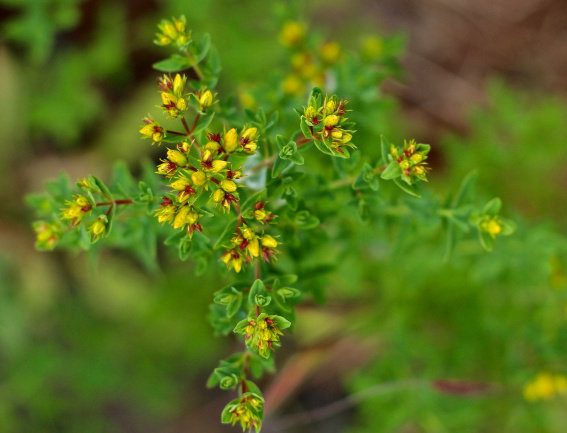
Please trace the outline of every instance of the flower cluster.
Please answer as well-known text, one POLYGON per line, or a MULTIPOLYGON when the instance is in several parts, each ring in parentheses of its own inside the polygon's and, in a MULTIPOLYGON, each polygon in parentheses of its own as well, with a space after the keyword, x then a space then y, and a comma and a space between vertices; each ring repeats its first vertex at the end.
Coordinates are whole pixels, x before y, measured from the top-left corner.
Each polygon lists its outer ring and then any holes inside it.
POLYGON ((174 45, 181 49, 187 46, 191 41, 191 31, 186 29, 186 19, 183 15, 178 18, 174 18, 171 20, 162 20, 158 27, 159 31, 156 35, 154 43, 161 46, 174 45))
POLYGON ((86 196, 80 195, 73 195, 73 201, 66 200, 65 203, 66 207, 62 210, 61 214, 61 218, 71 220, 71 226, 75 226, 79 224, 83 219, 83 218, 91 213, 93 207, 86 196))
POLYGON ((160 145, 162 141, 166 136, 164 128, 159 124, 149 115, 142 119, 145 124, 139 131, 145 138, 149 138, 152 140, 152 144, 156 144, 160 145))
POLYGON ((222 423, 230 423, 234 425, 239 422, 244 432, 245 430, 251 431, 253 428, 256 432, 260 432, 263 416, 263 407, 264 401, 262 397, 255 393, 249 392, 243 393, 243 395, 227 404, 222 415, 222 423))
POLYGON ((404 141, 404 145, 402 149, 393 145, 390 146, 390 155, 394 161, 398 164, 401 171, 401 178, 408 184, 413 184, 419 179, 427 182, 426 175, 430 169, 425 161, 427 159, 430 148, 430 146, 425 144, 419 144, 414 140, 410 140, 410 142, 404 141))
POLYGON ((321 140, 330 148, 340 153, 344 153, 344 147, 357 148, 351 141, 354 130, 349 129, 352 125, 344 115, 347 113, 346 106, 349 100, 340 99, 335 95, 330 97, 326 96, 321 104, 317 98, 310 98, 309 105, 305 107, 302 119, 309 127, 313 136, 316 140, 321 140))
POLYGON ((291 60, 292 72, 286 76, 283 82, 283 87, 284 93, 288 94, 303 95, 307 84, 311 83, 317 86, 323 86, 325 81, 325 77, 329 67, 337 63, 340 59, 342 55, 342 49, 338 43, 331 41, 325 42, 320 45, 314 56, 306 45, 306 28, 304 24, 294 21, 286 21, 279 36, 281 44, 287 47, 292 51, 291 60))
POLYGON ((291 323, 286 319, 277 315, 272 315, 268 316, 266 313, 262 313, 255 317, 249 317, 239 322, 235 327, 234 332, 245 336, 245 342, 248 347, 262 357, 269 358, 271 352, 281 345, 280 336, 284 334, 280 331, 287 328, 291 323))
POLYGON ((175 78, 173 80, 170 76, 166 75, 159 79, 158 84, 161 90, 161 98, 163 104, 158 107, 162 108, 169 118, 174 119, 185 112, 188 109, 187 96, 184 92, 187 78, 185 75, 176 74, 175 78))
POLYGON ((527 383, 524 387, 523 393, 526 400, 530 401, 545 400, 549 400, 560 394, 567 394, 567 378, 563 375, 547 373, 540 373, 531 381, 527 383))
POLYGON ((61 229, 57 223, 49 223, 45 221, 35 221, 33 227, 36 234, 36 241, 35 245, 37 249, 44 250, 50 250, 54 248, 61 235, 61 229))
MULTIPOLYGON (((275 257, 278 252, 276 249, 278 245, 278 241, 273 237, 267 234, 257 234, 255 230, 243 223, 230 240, 231 246, 221 256, 220 261, 224 262, 228 268, 240 272, 243 266, 251 263, 255 260, 260 258, 269 263, 271 259, 275 257)), ((266 223, 266 217, 261 223, 266 223)))

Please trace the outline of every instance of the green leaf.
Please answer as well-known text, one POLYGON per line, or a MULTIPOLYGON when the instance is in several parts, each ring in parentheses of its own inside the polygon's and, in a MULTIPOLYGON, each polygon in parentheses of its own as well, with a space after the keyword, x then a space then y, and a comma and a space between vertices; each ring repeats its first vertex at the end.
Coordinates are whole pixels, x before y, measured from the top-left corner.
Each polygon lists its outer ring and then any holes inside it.
POLYGON ((283 170, 284 170, 292 164, 292 161, 289 159, 283 159, 278 155, 275 160, 274 163, 272 170, 272 178, 275 178, 279 176, 283 170))
POLYGON ((381 177, 382 179, 389 180, 397 178, 401 176, 402 172, 400 165, 395 161, 391 161, 383 172, 382 171, 381 177))
POLYGON ((182 56, 178 54, 173 54, 170 58, 163 60, 153 64, 152 67, 157 70, 163 72, 176 72, 184 70, 190 68, 192 65, 187 57, 182 56))
POLYGON ((212 121, 216 113, 212 112, 207 116, 201 116, 201 117, 193 133, 194 134, 196 134, 208 128, 212 121))
POLYGON ((242 303, 243 297, 241 293, 238 293, 233 296, 231 300, 227 306, 227 315, 230 319, 231 318, 236 315, 240 308, 242 303))
POLYGON ((277 324, 275 325, 281 330, 288 328, 291 326, 291 322, 281 316, 276 315, 270 318, 277 324))
POLYGON ((483 210, 483 214, 488 215, 493 217, 498 215, 499 212, 501 208, 501 203, 502 205, 500 198, 494 198, 488 202, 484 207, 483 210))
POLYGON ((294 221, 297 227, 302 230, 308 230, 316 228, 320 223, 320 219, 315 216, 311 214, 308 210, 301 210, 294 216, 294 221))
POLYGON ((479 230, 479 236, 480 242, 483 247, 486 251, 492 251, 493 247, 493 240, 490 235, 486 232, 481 230, 479 230))
POLYGON ((396 185, 405 192, 413 196, 417 197, 421 197, 421 196, 418 189, 417 189, 416 185, 410 185, 405 182, 402 181, 398 178, 393 179, 393 180, 396 185))
POLYGON ((290 160, 297 165, 303 165, 304 163, 304 158, 300 152, 298 151, 300 150, 295 150, 297 151, 290 155, 290 160))
POLYGON ((106 185, 98 178, 94 176, 89 176, 89 180, 93 182, 101 191, 103 195, 111 201, 113 200, 112 195, 110 191, 106 185))
POLYGON ((214 249, 218 249, 223 247, 224 245, 228 243, 230 238, 231 238, 235 231, 237 226, 237 218, 235 218, 226 226, 221 235, 217 240, 217 241, 214 246, 214 249))
POLYGON ((303 134, 306 138, 312 138, 312 135, 310 127, 307 124, 304 116, 301 117, 300 127, 303 134))
POLYGON ((334 156, 333 152, 331 150, 323 141, 319 140, 314 140, 313 142, 317 148, 317 149, 323 153, 334 156))
POLYGON ((255 281, 251 287, 248 298, 248 301, 250 305, 251 306, 255 305, 255 301, 257 296, 261 296, 265 297, 269 295, 262 280, 257 279, 255 281))
POLYGON ((317 110, 322 104, 323 98, 322 89, 318 87, 314 87, 311 92, 309 97, 308 104, 316 108, 317 110))
POLYGON ((206 33, 198 44, 196 44, 196 52, 194 62, 191 66, 195 65, 201 62, 205 58, 208 53, 211 46, 211 41, 210 34, 206 33))

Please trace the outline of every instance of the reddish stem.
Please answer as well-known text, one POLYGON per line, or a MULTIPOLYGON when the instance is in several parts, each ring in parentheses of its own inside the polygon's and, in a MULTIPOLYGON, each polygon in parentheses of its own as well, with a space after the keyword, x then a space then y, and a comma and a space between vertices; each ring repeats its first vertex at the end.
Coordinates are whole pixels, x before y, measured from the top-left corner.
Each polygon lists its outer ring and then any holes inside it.
POLYGON ((120 199, 122 200, 117 200, 109 202, 105 202, 97 203, 96 205, 97 207, 102 206, 110 205, 111 206, 115 205, 132 204, 134 203, 134 201, 130 199, 120 199))
POLYGON ((175 131, 170 130, 166 130, 166 133, 182 136, 187 136, 187 134, 185 133, 183 133, 175 131))
POLYGON ((182 117, 181 120, 184 127, 186 131, 186 134, 183 134, 189 136, 191 134, 192 130, 190 130, 186 121, 184 117, 182 117))
MULTIPOLYGON (((196 117, 192 126, 191 130, 187 132, 193 133, 192 132, 194 131, 199 120, 201 116, 199 112, 196 117)), ((185 119, 183 119, 184 125, 186 125, 185 119)), ((187 129, 187 126, 186 127, 187 129)))

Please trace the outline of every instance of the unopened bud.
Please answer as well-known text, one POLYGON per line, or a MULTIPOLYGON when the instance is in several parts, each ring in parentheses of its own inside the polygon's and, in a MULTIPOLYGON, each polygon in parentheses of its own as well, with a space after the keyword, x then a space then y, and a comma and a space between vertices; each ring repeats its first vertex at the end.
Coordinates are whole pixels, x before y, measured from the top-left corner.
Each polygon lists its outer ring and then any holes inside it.
POLYGON ((231 180, 225 179, 220 182, 220 187, 225 191, 229 193, 233 192, 237 190, 237 186, 235 182, 231 180))
POLYGON ((185 166, 187 163, 187 157, 177 150, 175 150, 169 149, 167 153, 167 158, 172 162, 178 166, 185 166))
POLYGON ((214 191, 212 195, 212 200, 217 203, 219 203, 224 199, 225 195, 224 191, 220 189, 218 189, 214 191))
POLYGON ((223 141, 225 151, 229 153, 230 153, 235 151, 237 146, 237 136, 236 129, 232 127, 224 136, 224 143, 223 141))
POLYGON ((199 102, 200 110, 204 111, 212 105, 213 101, 213 96, 210 90, 205 90, 207 91, 203 92, 199 98, 199 102))
POLYGON ((206 175, 205 173, 201 171, 196 171, 198 172, 194 172, 191 176, 192 181, 195 186, 200 186, 204 185, 207 179, 206 175))
POLYGON ((269 248, 275 249, 278 245, 278 243, 272 236, 268 235, 264 235, 263 237, 262 235, 261 242, 262 246, 269 248))
POLYGON ((339 116, 335 115, 329 115, 324 118, 324 122, 325 126, 334 126, 338 124, 339 120, 339 116))

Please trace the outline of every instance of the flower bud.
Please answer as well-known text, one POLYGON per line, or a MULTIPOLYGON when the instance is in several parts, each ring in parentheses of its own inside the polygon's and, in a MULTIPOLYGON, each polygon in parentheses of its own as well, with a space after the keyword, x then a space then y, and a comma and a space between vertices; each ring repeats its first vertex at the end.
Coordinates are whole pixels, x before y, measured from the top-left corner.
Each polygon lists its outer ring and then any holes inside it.
POLYGON ((328 114, 334 113, 336 110, 337 105, 335 101, 331 99, 332 100, 327 101, 325 108, 325 113, 328 114))
POLYGON ((189 206, 183 206, 178 212, 174 219, 173 224, 174 229, 177 229, 182 227, 186 224, 188 215, 190 210, 189 206))
POLYGON ((250 142, 255 141, 257 133, 257 128, 253 127, 254 128, 249 128, 243 131, 242 136, 243 139, 250 142))
POLYGON ((187 221, 189 224, 193 224, 196 223, 199 217, 199 214, 193 211, 192 211, 188 213, 187 217, 187 221))
POLYGON ((225 198, 225 194, 223 190, 219 189, 218 189, 214 191, 211 197, 214 202, 219 203, 225 198))
POLYGON ((309 120, 310 120, 317 117, 317 110, 312 106, 308 106, 304 111, 304 116, 309 120))
POLYGON ((183 142, 178 145, 178 147, 179 151, 183 153, 188 153, 191 147, 191 145, 186 141, 183 142))
POLYGON ((235 151, 237 146, 237 136, 236 129, 232 127, 224 136, 224 141, 223 141, 225 152, 231 153, 235 151))
POLYGON ((223 170, 224 170, 227 165, 227 162, 223 160, 214 160, 212 163, 212 167, 211 171, 214 173, 217 173, 223 170))
POLYGON ((334 126, 338 124, 339 120, 339 116, 335 115, 329 115, 324 118, 324 125, 327 126, 334 126))
POLYGON ((225 179, 220 182, 220 187, 225 191, 229 193, 236 191, 238 187, 234 181, 226 179, 225 179))
POLYGON ((94 237, 98 237, 100 235, 104 232, 106 228, 106 224, 102 221, 98 220, 91 225, 89 229, 93 235, 94 237))
POLYGON ((343 131, 339 129, 336 129, 331 132, 331 136, 335 139, 341 140, 339 139, 341 139, 343 135, 343 131))
POLYGON ((186 99, 182 98, 179 98, 177 102, 176 107, 180 112, 182 112, 186 111, 188 107, 186 99))
POLYGON ((192 181, 195 186, 200 186, 204 185, 207 179, 207 177, 205 173, 201 171, 196 171, 198 172, 194 172, 191 176, 192 181))
POLYGON ((206 149, 205 149, 202 154, 202 156, 201 160, 204 162, 209 162, 212 160, 213 154, 210 150, 206 149))
POLYGON ((324 62, 328 64, 332 64, 338 61, 341 55, 341 48, 339 44, 335 42, 328 42, 322 46, 320 51, 321 57, 324 62))
POLYGON ((260 253, 260 248, 259 243, 257 238, 250 240, 246 248, 252 257, 258 257, 260 253))
POLYGON ((177 96, 177 97, 181 97, 183 94, 184 89, 186 80, 185 76, 182 77, 180 74, 176 74, 176 75, 173 82, 173 94, 177 96))
POLYGON ((204 111, 212 105, 213 101, 213 96, 210 90, 207 90, 201 94, 199 98, 199 103, 200 111, 204 111))
POLYGON ((216 152, 220 147, 219 143, 214 141, 210 141, 203 147, 207 150, 209 150, 213 152, 216 152))
POLYGON ((178 166, 185 166, 187 163, 187 159, 185 155, 184 155, 180 152, 176 150, 169 149, 167 152, 167 158, 172 162, 178 166))
POLYGON ((254 238, 255 236, 255 232, 251 229, 247 227, 242 227, 241 230, 242 235, 245 239, 250 240, 254 238))
POLYGON ((161 93, 161 97, 163 104, 163 106, 168 108, 176 105, 177 99, 174 95, 168 92, 163 92, 161 93))
POLYGON ((171 183, 169 186, 175 190, 180 191, 185 190, 187 186, 191 186, 191 185, 188 179, 183 177, 171 183))
POLYGON ((254 217, 259 221, 264 221, 266 218, 267 214, 265 210, 266 209, 259 209, 254 211, 254 217))
POLYGON ((352 135, 350 133, 346 133, 342 135, 341 141, 344 145, 345 144, 350 142, 352 138, 352 135))
POLYGON ((261 239, 261 242, 262 246, 269 248, 275 249, 278 245, 278 243, 272 236, 268 235, 263 235, 261 239))
POLYGON ((287 21, 284 25, 282 31, 280 35, 280 42, 285 46, 291 47, 299 45, 303 39, 305 34, 305 27, 301 24, 295 21, 287 21))
POLYGON ((422 155, 418 153, 417 153, 415 154, 414 154, 410 157, 410 161, 414 163, 420 163, 423 159, 422 155))

